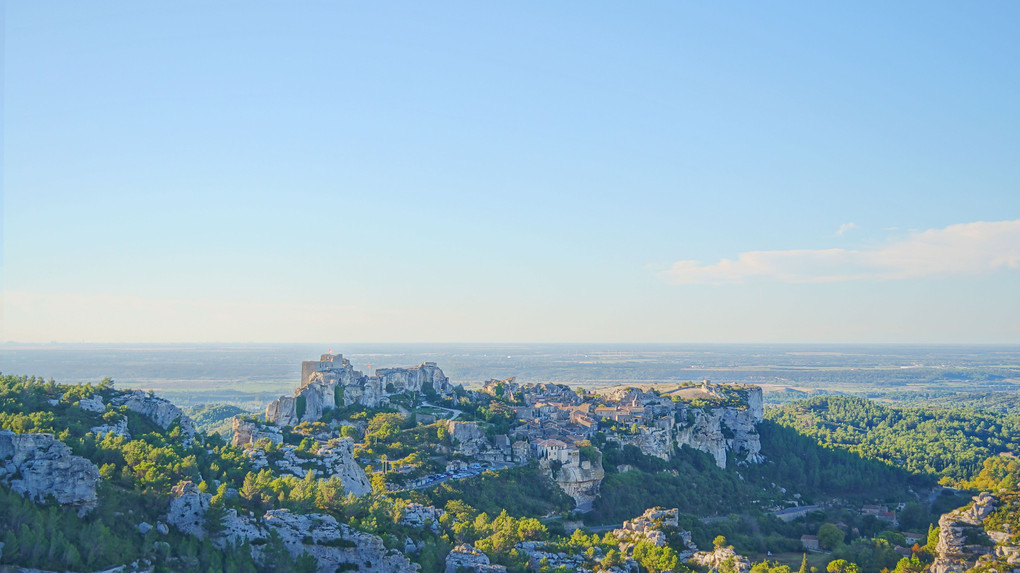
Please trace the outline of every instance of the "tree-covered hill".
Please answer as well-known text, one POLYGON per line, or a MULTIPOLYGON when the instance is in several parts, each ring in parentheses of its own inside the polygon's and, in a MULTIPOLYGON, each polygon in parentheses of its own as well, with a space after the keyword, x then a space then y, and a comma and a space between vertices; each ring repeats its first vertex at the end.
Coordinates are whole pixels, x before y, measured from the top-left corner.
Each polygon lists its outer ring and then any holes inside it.
POLYGON ((909 408, 895 408, 883 406, 863 398, 843 396, 822 396, 767 411, 766 418, 774 423, 816 440, 821 446, 846 450, 868 459, 878 460, 903 468, 912 473, 934 476, 953 483, 971 478, 979 472, 985 459, 1003 452, 1016 451, 1020 448, 1020 414, 1004 415, 977 409, 909 408))

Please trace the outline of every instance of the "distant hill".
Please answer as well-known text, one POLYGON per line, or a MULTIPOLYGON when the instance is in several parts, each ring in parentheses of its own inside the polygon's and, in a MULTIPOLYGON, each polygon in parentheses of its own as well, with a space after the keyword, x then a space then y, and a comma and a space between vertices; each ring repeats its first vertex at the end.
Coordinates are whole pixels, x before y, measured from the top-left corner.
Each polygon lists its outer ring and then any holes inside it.
POLYGON ((210 403, 183 409, 200 431, 207 433, 216 433, 222 436, 225 440, 230 441, 232 436, 232 419, 235 415, 252 413, 233 405, 218 403, 210 403))

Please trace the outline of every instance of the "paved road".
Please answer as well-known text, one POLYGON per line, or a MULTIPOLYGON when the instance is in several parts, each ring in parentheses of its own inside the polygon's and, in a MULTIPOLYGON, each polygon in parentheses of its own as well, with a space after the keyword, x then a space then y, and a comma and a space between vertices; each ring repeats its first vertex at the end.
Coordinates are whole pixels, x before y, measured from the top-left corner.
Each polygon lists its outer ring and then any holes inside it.
POLYGON ((809 506, 804 506, 784 509, 772 512, 772 514, 782 519, 786 516, 797 515, 801 514, 805 515, 813 511, 822 509, 822 506, 818 505, 813 505, 809 506))
POLYGON ((421 404, 422 406, 434 408, 442 410, 454 413, 449 419, 454 420, 461 415, 462 411, 432 404, 424 401, 421 404))

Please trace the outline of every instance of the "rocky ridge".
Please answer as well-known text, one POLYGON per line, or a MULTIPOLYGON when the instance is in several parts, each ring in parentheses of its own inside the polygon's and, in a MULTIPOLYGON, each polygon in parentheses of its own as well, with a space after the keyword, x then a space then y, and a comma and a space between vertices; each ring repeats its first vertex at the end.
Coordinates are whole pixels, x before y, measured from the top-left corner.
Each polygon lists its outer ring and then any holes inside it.
POLYGON ((183 435, 187 439, 194 437, 196 430, 192 421, 184 412, 170 401, 140 390, 125 392, 113 400, 116 403, 125 405, 131 410, 147 418, 164 430, 168 430, 174 423, 178 424, 183 435))
MULTIPOLYGON (((242 544, 245 540, 252 544, 253 558, 260 559, 263 544, 275 531, 292 557, 307 553, 316 559, 319 573, 332 573, 341 567, 353 567, 361 571, 377 571, 381 573, 397 573, 420 570, 420 566, 411 562, 401 553, 386 548, 381 538, 354 529, 325 514, 297 514, 284 509, 267 511, 261 519, 252 515, 240 515, 234 510, 228 510, 221 521, 222 530, 211 538, 217 547, 242 544)), ((179 483, 173 490, 167 521, 182 532, 203 539, 209 535, 204 524, 212 495, 200 492, 194 483, 188 481, 179 483)))

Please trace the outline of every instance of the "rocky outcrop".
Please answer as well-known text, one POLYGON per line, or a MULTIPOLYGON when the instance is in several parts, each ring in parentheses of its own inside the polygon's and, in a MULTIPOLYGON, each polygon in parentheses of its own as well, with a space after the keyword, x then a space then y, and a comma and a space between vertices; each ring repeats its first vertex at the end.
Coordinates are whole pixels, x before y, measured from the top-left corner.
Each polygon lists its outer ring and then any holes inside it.
POLYGON ((164 430, 169 429, 174 423, 178 423, 182 433, 187 439, 191 439, 195 433, 195 428, 191 419, 179 408, 169 401, 146 392, 136 390, 127 392, 117 400, 124 404, 131 410, 144 416, 164 430))
POLYGON ((371 483, 364 470, 356 462, 353 451, 354 443, 351 438, 340 438, 335 441, 335 445, 331 446, 321 447, 317 455, 325 470, 325 477, 338 477, 343 484, 345 493, 349 493, 359 496, 369 493, 371 489, 371 483))
MULTIPOLYGON (((293 558, 307 552, 317 560, 319 573, 332 573, 339 568, 345 569, 355 566, 358 571, 377 571, 383 573, 400 573, 420 570, 420 566, 411 562, 399 552, 386 548, 380 537, 355 530, 344 524, 340 524, 331 516, 323 514, 296 514, 286 510, 269 510, 261 520, 251 515, 240 515, 232 509, 226 511, 221 523, 221 527, 212 540, 217 547, 238 546, 246 540, 252 543, 253 558, 260 559, 262 548, 273 532, 278 535, 293 558)), ((200 492, 193 482, 186 481, 173 488, 170 509, 167 516, 168 522, 184 533, 201 538, 207 537, 205 523, 211 495, 200 492)))
POLYGON ((632 445, 640 449, 644 454, 660 458, 667 461, 671 458, 674 447, 674 443, 670 430, 647 427, 640 427, 637 434, 616 434, 611 438, 623 446, 632 445))
POLYGON ((10 485, 11 489, 35 501, 42 501, 51 496, 60 504, 77 507, 81 515, 95 507, 97 500, 96 488, 100 479, 99 470, 94 464, 85 458, 73 455, 70 448, 49 434, 28 433, 18 434, 5 430, 0 430, 0 480, 10 485))
POLYGON ((116 424, 106 424, 98 426, 94 426, 90 428, 90 432, 100 437, 110 434, 130 439, 131 435, 128 426, 126 417, 121 417, 116 424))
MULTIPOLYGON (((657 507, 647 509, 642 515, 631 520, 625 521, 619 529, 614 529, 612 535, 621 541, 621 552, 626 552, 630 546, 641 541, 649 541, 658 546, 665 546, 668 541, 667 535, 663 532, 662 527, 679 528, 678 508, 666 509, 657 507)), ((684 538, 690 548, 697 550, 691 545, 689 532, 685 531, 681 534, 687 534, 684 538)))
POLYGON ((445 564, 445 573, 504 573, 508 570, 503 565, 491 565, 488 557, 483 553, 479 551, 469 544, 462 544, 453 548, 447 556, 445 564))
POLYGON ((471 456, 477 455, 482 450, 488 449, 489 443, 487 438, 479 426, 477 422, 464 422, 448 420, 446 426, 455 445, 456 452, 471 456))
POLYGON ((433 362, 426 362, 412 368, 390 368, 378 369, 375 376, 368 376, 359 371, 354 370, 350 362, 341 355, 325 354, 317 361, 306 361, 302 363, 302 382, 292 397, 282 397, 267 405, 266 419, 284 426, 295 425, 301 422, 319 420, 325 410, 357 404, 369 407, 377 407, 387 404, 390 395, 412 392, 428 395, 433 393, 443 397, 454 396, 453 386, 439 367, 433 362))
POLYGON ((397 550, 387 550, 380 537, 355 530, 344 524, 339 524, 334 517, 322 514, 301 515, 285 510, 271 510, 266 513, 264 520, 265 526, 276 531, 292 556, 296 557, 305 551, 318 561, 318 573, 332 573, 342 566, 357 566, 356 570, 386 573, 402 573, 420 570, 420 565, 411 562, 397 550))
POLYGON ((748 558, 737 554, 732 547, 723 547, 710 552, 699 552, 690 557, 689 562, 707 568, 710 572, 715 573, 722 571, 733 571, 737 573, 749 573, 751 566, 748 558))
POLYGON ((677 447, 685 445, 712 455, 720 468, 726 467, 728 453, 732 452, 739 460, 755 463, 762 461, 760 439, 756 426, 762 420, 761 415, 751 408, 722 407, 708 410, 688 406, 686 410, 688 423, 679 424, 674 428, 677 447))
POLYGON ((600 485, 605 476, 604 468, 599 464, 580 466, 563 466, 557 473, 554 480, 561 489, 575 500, 577 510, 583 512, 590 511, 593 503, 598 494, 600 485))
POLYGON ((973 503, 967 506, 942 515, 939 521, 939 538, 936 548, 936 558, 930 569, 931 573, 962 573, 975 565, 980 557, 994 553, 991 540, 986 534, 982 525, 983 520, 994 511, 998 501, 988 492, 983 492, 973 498, 973 503))
POLYGON ((200 492, 197 485, 190 481, 184 481, 172 488, 170 506, 167 517, 167 522, 182 532, 200 538, 204 538, 206 534, 204 523, 206 511, 209 507, 211 494, 200 492))
POLYGON ((763 420, 763 400, 761 388, 756 386, 735 386, 711 385, 706 382, 701 387, 683 387, 661 394, 627 386, 609 388, 600 391, 607 401, 609 413, 599 413, 600 407, 596 411, 596 415, 616 419, 620 416, 640 415, 635 433, 611 433, 606 437, 621 444, 636 446, 645 454, 669 461, 677 449, 686 446, 711 454, 719 467, 725 468, 728 456, 733 455, 741 463, 759 463, 763 461, 757 425, 763 420))
POLYGON ((409 503, 404 509, 403 515, 400 521, 401 524, 420 529, 428 529, 438 534, 440 531, 440 519, 446 512, 433 506, 427 506, 417 503, 409 503))
POLYGON ((283 436, 279 427, 271 425, 265 425, 253 420, 247 419, 243 416, 238 415, 233 417, 232 422, 232 444, 237 447, 243 447, 251 445, 262 439, 268 439, 271 443, 280 444, 283 442, 283 436))
POLYGON ((106 408, 101 396, 94 394, 90 397, 92 398, 81 399, 78 404, 81 409, 87 411, 99 413, 105 412, 106 408))

